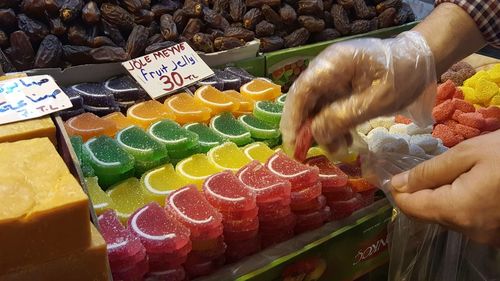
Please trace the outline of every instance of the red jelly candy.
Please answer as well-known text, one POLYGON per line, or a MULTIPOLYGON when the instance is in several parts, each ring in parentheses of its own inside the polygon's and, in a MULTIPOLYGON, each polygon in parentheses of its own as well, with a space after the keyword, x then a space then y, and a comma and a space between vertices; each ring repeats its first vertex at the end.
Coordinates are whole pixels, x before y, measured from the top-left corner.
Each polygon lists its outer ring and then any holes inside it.
POLYGON ((486 117, 485 122, 484 130, 489 131, 495 131, 499 129, 500 129, 500 120, 496 118, 487 118, 486 117))
POLYGON ((403 124, 407 124, 407 125, 412 123, 412 120, 402 115, 396 115, 395 118, 395 123, 403 124))
POLYGON ((298 215, 302 212, 313 212, 321 210, 325 207, 326 203, 326 197, 322 195, 320 195, 312 200, 305 202, 297 204, 291 204, 291 207, 292 211, 298 215))
POLYGON ((144 275, 149 271, 149 267, 148 260, 147 258, 141 261, 131 268, 121 271, 112 271, 112 274, 113 280, 122 281, 132 281, 143 280, 144 275))
POLYGON ((460 135, 455 134, 453 130, 446 126, 442 124, 439 124, 434 127, 433 134, 432 132, 433 137, 438 138, 442 140, 444 145, 448 147, 452 147, 461 142, 464 138, 460 135))
POLYGON ((358 165, 343 163, 337 165, 342 171, 350 177, 357 178, 361 177, 361 169, 358 165))
POLYGON ((290 215, 272 220, 266 221, 261 221, 259 225, 259 228, 261 232, 262 233, 277 232, 283 229, 290 229, 294 227, 296 223, 296 217, 294 214, 290 214, 290 215))
POLYGON ((463 112, 460 110, 455 110, 455 111, 452 116, 452 119, 458 122, 459 122, 459 116, 464 113, 465 112, 463 112))
POLYGON ((285 180, 271 172, 257 161, 253 161, 239 170, 237 174, 238 179, 250 189, 256 196, 257 203, 259 207, 266 202, 290 199, 291 185, 289 181, 285 180))
POLYGON ((256 208, 256 203, 255 196, 243 183, 239 181, 237 177, 229 171, 218 173, 206 179, 203 185, 203 192, 208 202, 218 210, 227 212, 251 210, 256 208))
POLYGON ((250 210, 238 211, 228 212, 220 211, 223 217, 223 220, 244 220, 256 217, 258 215, 259 209, 260 208, 256 207, 250 210))
POLYGON ((312 127, 312 118, 311 120, 307 120, 302 126, 297 134, 295 147, 294 158, 299 161, 302 162, 306 159, 309 148, 312 146, 313 138, 311 125, 312 127))
POLYGON ((221 236, 218 237, 214 239, 204 240, 193 240, 192 243, 192 247, 193 251, 208 251, 223 247, 224 240, 225 239, 221 236))
POLYGON ((177 267, 175 268, 163 271, 153 272, 149 272, 146 277, 145 281, 182 281, 186 279, 186 273, 183 267, 177 267))
POLYGON ((432 111, 432 115, 435 121, 439 123, 440 123, 452 117, 453 113, 455 109, 453 104, 451 100, 447 100, 442 103, 434 107, 432 111))
POLYGON ((482 108, 478 109, 478 112, 482 114, 484 118, 493 118, 500 119, 500 108, 496 106, 491 106, 487 108, 482 108))
POLYGON ((222 234, 222 216, 216 209, 212 207, 201 193, 197 189, 194 185, 190 185, 172 192, 168 198, 165 207, 167 211, 183 224, 191 230, 191 240, 201 239, 203 240, 217 237, 222 234))
POLYGON ((328 202, 333 201, 345 201, 350 199, 354 197, 356 195, 355 194, 351 186, 347 185, 349 186, 340 187, 323 193, 323 194, 326 198, 328 202))
POLYGON ((292 191, 301 190, 299 189, 307 188, 315 184, 319 181, 319 169, 316 167, 311 167, 300 163, 288 157, 282 152, 277 152, 267 160, 266 167, 272 172, 283 179, 290 181, 292 191))
POLYGON ((476 111, 474 106, 470 103, 462 99, 460 99, 454 98, 452 101, 454 108, 463 112, 474 112, 476 111))
POLYGON ((227 243, 234 242, 239 242, 243 240, 246 240, 254 238, 258 233, 259 229, 255 229, 246 231, 239 231, 233 232, 224 230, 224 238, 227 243))
POLYGON ((348 185, 352 188, 354 192, 360 192, 368 190, 376 189, 376 187, 367 180, 363 178, 355 178, 353 179, 349 179, 348 185))
POLYGON ((317 197, 321 195, 322 187, 320 181, 316 184, 311 186, 311 187, 297 191, 291 193, 292 204, 304 204, 309 201, 316 199, 317 197))
POLYGON ((327 191, 328 189, 333 188, 344 186, 347 184, 348 177, 342 170, 332 163, 329 159, 324 156, 319 156, 308 159, 306 162, 307 165, 318 167, 319 169, 319 176, 322 186, 323 191, 327 191))
POLYGON ((438 84, 436 99, 440 100, 444 100, 451 99, 454 95, 456 90, 456 86, 451 80, 447 80, 447 81, 439 85, 438 84))
POLYGON ((482 130, 485 126, 485 120, 481 114, 477 112, 471 112, 469 113, 464 113, 460 114, 457 118, 459 123, 465 125, 482 130))
POLYGON ((223 221, 224 229, 225 230, 233 232, 240 231, 246 231, 251 230, 258 229, 259 225, 259 220, 256 216, 254 218, 246 220, 234 221, 223 221))
POLYGON ((453 98, 459 99, 463 100, 464 99, 464 95, 462 90, 461 89, 457 87, 453 96, 453 98))
POLYGON ((455 133, 460 135, 467 139, 477 136, 480 134, 480 130, 475 128, 460 124, 458 124, 453 128, 455 133))
POLYGON ((454 120, 450 119, 451 120, 447 120, 442 123, 443 124, 450 128, 450 129, 455 130, 456 125, 459 124, 459 123, 454 120))
POLYGON ((345 218, 349 216, 355 211, 363 207, 363 201, 361 195, 357 194, 356 196, 351 199, 346 201, 342 201, 328 202, 331 211, 331 215, 333 220, 337 220, 345 218))
POLYGON ((373 190, 362 191, 364 192, 359 192, 359 193, 361 196, 362 203, 363 207, 365 207, 371 205, 374 201, 375 197, 376 189, 371 189, 373 190))
POLYGON ((260 212, 259 210, 259 220, 262 221, 266 221, 273 220, 277 218, 284 217, 290 215, 292 212, 290 205, 284 207, 273 209, 272 211, 260 212))
POLYGON ((295 227, 295 233, 299 234, 308 231, 316 229, 322 226, 331 216, 330 208, 328 206, 316 213, 308 215, 310 216, 308 217, 304 217, 300 223, 299 222, 300 219, 298 219, 298 223, 295 227))

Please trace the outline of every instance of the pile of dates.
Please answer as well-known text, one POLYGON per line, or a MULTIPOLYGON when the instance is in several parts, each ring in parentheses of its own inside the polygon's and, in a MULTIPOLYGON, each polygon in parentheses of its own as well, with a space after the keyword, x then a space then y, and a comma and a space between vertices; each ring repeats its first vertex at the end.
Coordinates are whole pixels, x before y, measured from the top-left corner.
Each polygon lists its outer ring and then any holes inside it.
POLYGON ((410 7, 400 0, 212 0, 0 0, 0 64, 4 71, 25 70, 34 68, 65 67, 72 65, 123 61, 162 49, 183 41, 188 42, 195 50, 207 53, 241 47, 256 37, 261 39, 260 51, 265 52, 302 45, 308 43, 334 39, 341 36, 363 33, 373 30, 414 21, 415 17, 410 7))

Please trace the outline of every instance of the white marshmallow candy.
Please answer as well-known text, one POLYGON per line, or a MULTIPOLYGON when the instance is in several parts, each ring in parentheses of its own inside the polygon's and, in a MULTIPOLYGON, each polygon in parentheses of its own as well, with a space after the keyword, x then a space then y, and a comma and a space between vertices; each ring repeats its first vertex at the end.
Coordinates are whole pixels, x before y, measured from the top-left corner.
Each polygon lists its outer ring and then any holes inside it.
POLYGON ((409 147, 407 142, 403 139, 394 139, 393 141, 385 143, 381 146, 381 151, 384 152, 389 152, 402 154, 407 155, 409 152, 409 147))
POLYGON ((397 138, 403 139, 408 143, 410 142, 411 136, 410 136, 406 134, 400 134, 390 133, 391 136, 397 138))
POLYGON ((389 133, 394 134, 402 134, 407 135, 408 133, 408 125, 404 124, 393 124, 389 129, 389 133))
POLYGON ((413 123, 412 123, 408 125, 407 129, 407 133, 410 135, 430 134, 431 134, 433 129, 432 125, 430 126, 424 127, 420 127, 416 125, 413 123))
POLYGON ((438 141, 430 134, 418 134, 420 135, 415 135, 411 136, 410 143, 410 144, 414 144, 419 146, 427 153, 432 153, 436 148, 438 144, 438 141))
POLYGON ((424 157, 426 156, 426 152, 419 146, 414 144, 410 144, 409 149, 409 154, 416 157, 424 157))
POLYGON ((388 136, 389 134, 388 130, 386 128, 382 127, 378 127, 373 129, 367 134, 368 139, 372 139, 377 136, 381 137, 384 136, 388 136))
POLYGON ((370 125, 374 128, 381 127, 388 129, 393 125, 395 124, 395 118, 394 116, 392 117, 380 117, 373 119, 369 121, 370 125))
POLYGON ((369 122, 365 122, 365 123, 358 125, 356 129, 358 133, 360 133, 366 135, 370 132, 373 128, 370 124, 369 122))
POLYGON ((442 144, 439 144, 439 142, 436 148, 431 154, 435 156, 438 155, 439 155, 447 151, 448 149, 447 147, 442 144))

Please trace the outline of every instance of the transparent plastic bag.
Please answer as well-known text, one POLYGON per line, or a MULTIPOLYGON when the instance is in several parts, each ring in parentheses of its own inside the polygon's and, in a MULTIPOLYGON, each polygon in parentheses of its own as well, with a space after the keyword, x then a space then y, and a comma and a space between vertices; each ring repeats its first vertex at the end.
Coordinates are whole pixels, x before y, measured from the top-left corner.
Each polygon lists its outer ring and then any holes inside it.
POLYGON ((393 153, 374 154, 366 153, 362 158, 364 176, 381 188, 384 192, 394 208, 392 221, 389 225, 389 248, 390 254, 389 281, 465 281, 500 280, 500 250, 473 242, 462 234, 447 229, 439 225, 420 222, 408 217, 400 211, 394 203, 391 193, 391 177, 414 167, 426 159, 393 153))

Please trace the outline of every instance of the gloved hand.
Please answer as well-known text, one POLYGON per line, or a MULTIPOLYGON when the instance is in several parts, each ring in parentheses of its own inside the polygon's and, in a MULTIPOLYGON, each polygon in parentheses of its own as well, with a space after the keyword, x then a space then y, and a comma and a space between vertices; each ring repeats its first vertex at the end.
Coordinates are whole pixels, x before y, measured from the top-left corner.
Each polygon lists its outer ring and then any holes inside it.
POLYGON ((418 32, 406 32, 393 39, 362 39, 344 42, 330 46, 315 58, 290 88, 286 101, 280 126, 282 131, 284 147, 289 151, 294 149, 297 134, 302 126, 307 120, 312 119, 312 134, 317 143, 330 152, 335 152, 344 137, 349 135, 349 130, 362 123, 373 118, 403 110, 419 98, 415 104, 418 110, 409 109, 411 117, 420 125, 429 125, 433 123, 431 113, 436 87, 436 76, 433 55, 424 38, 418 32))

